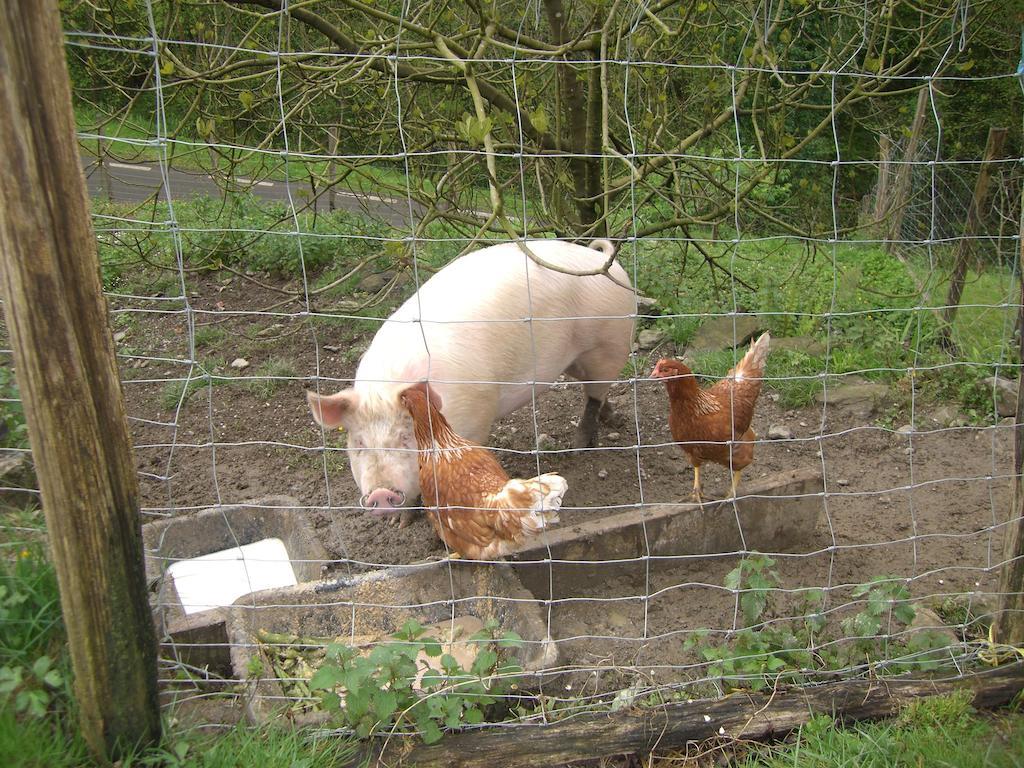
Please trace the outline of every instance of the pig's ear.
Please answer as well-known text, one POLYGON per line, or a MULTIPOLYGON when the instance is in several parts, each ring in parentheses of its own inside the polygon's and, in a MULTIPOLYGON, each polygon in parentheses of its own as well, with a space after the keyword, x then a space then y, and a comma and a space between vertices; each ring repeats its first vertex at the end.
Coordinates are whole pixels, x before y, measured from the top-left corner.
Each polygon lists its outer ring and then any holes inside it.
POLYGON ((419 392, 427 396, 436 410, 442 411, 442 399, 437 391, 436 387, 431 386, 425 381, 421 381, 406 388, 400 392, 400 398, 404 403, 406 393, 419 392))
POLYGON ((335 429, 343 426, 357 405, 358 401, 358 396, 353 390, 349 389, 330 395, 323 396, 307 390, 307 398, 309 406, 315 420, 326 429, 335 429))

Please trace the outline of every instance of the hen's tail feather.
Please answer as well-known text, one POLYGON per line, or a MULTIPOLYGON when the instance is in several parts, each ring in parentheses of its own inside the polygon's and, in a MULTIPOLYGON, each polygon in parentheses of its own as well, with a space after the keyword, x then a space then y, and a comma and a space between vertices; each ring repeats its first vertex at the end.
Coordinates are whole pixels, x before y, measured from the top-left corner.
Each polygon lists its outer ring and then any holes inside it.
POLYGON ((754 376, 760 377, 764 370, 765 364, 770 348, 770 333, 766 331, 755 341, 735 369, 737 372, 742 371, 754 376))
POLYGON ((525 480, 514 479, 507 482, 505 489, 507 498, 518 508, 522 510, 522 522, 524 530, 535 532, 542 530, 552 524, 560 522, 558 511, 562 503, 562 499, 568 488, 568 482, 556 473, 548 473, 525 480))

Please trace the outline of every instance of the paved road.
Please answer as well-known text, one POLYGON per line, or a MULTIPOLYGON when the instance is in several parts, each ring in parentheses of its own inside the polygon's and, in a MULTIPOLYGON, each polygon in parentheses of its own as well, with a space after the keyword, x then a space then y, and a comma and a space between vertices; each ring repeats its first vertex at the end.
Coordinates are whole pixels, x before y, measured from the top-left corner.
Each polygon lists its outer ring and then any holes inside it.
MULTIPOLYGON (((101 168, 93 157, 82 157, 82 163, 90 196, 122 202, 141 202, 149 199, 157 192, 160 200, 166 200, 168 195, 158 163, 126 164, 107 160, 101 168)), ((389 199, 374 195, 338 190, 335 194, 335 208, 366 214, 400 228, 409 228, 409 206, 405 199, 389 199)), ((167 177, 171 200, 190 199, 204 194, 216 197, 223 194, 224 188, 204 173, 169 169, 167 177)), ((248 191, 264 199, 289 202, 288 187, 283 181, 262 181, 236 176, 235 187, 240 191, 248 191)), ((290 195, 298 208, 308 205, 309 186, 292 182, 290 195)), ((328 195, 322 194, 316 200, 317 211, 325 212, 329 210, 328 195)), ((417 215, 423 209, 414 202, 413 210, 417 215)))

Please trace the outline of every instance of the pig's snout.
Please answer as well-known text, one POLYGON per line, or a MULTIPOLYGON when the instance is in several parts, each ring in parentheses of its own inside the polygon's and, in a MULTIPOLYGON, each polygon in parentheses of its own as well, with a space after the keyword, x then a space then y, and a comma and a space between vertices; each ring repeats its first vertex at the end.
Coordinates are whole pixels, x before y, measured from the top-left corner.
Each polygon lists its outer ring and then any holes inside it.
POLYGON ((374 514, 382 515, 398 514, 400 507, 406 502, 406 496, 404 492, 383 488, 378 488, 365 495, 361 500, 361 506, 374 514))

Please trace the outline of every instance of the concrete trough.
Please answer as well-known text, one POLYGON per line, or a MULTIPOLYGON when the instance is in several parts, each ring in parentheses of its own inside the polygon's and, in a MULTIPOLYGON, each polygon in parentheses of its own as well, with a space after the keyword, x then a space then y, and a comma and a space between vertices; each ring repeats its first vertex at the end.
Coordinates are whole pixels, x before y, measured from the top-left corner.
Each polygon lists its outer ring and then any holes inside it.
POLYGON ((142 526, 147 580, 153 592, 152 602, 159 638, 172 644, 179 660, 226 675, 231 671, 225 624, 227 611, 232 602, 249 592, 269 586, 312 581, 320 577, 328 555, 317 538, 303 508, 291 497, 275 496, 148 523, 142 526))
MULTIPOLYGON (((657 505, 626 511, 576 525, 552 528, 509 557, 523 585, 540 600, 584 595, 588 585, 599 583, 636 567, 636 559, 648 555, 665 557, 710 554, 747 550, 797 553, 818 549, 817 529, 824 516, 823 481, 820 468, 803 468, 775 474, 741 485, 740 500, 705 501, 703 505, 690 502, 657 505)), ((652 561, 651 567, 660 567, 658 561, 652 561)))
MULTIPOLYGON (((488 565, 459 560, 445 560, 414 565, 393 567, 358 575, 254 593, 238 601, 230 610, 226 627, 235 679, 246 680, 246 712, 254 723, 267 723, 295 702, 286 696, 260 637, 302 638, 295 643, 306 648, 312 639, 324 643, 332 641, 365 647, 386 639, 411 619, 426 627, 471 617, 480 621, 497 620, 500 632, 515 631, 524 641, 520 648, 511 650, 518 665, 528 672, 552 667, 557 659, 557 648, 548 637, 546 621, 537 601, 522 587, 510 566, 503 564, 488 565)), ((327 718, 321 711, 290 714, 295 724, 320 724, 327 718)))

